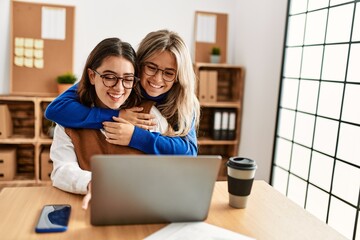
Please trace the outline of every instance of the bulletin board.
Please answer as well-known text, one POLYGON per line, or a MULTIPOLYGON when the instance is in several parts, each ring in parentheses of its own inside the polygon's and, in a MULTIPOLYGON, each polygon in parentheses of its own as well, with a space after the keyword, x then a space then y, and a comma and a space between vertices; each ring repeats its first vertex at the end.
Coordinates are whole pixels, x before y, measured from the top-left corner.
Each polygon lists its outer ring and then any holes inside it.
POLYGON ((57 88, 56 77, 67 72, 73 72, 74 22, 75 7, 49 4, 24 2, 12 0, 11 6, 11 10, 10 59, 10 93, 18 95, 47 96, 52 96, 57 95, 57 88))
POLYGON ((205 63, 210 61, 210 56, 212 47, 219 47, 221 51, 220 63, 226 63, 227 55, 227 22, 228 16, 227 14, 219 13, 208 12, 196 11, 195 16, 195 62, 205 62, 205 63))

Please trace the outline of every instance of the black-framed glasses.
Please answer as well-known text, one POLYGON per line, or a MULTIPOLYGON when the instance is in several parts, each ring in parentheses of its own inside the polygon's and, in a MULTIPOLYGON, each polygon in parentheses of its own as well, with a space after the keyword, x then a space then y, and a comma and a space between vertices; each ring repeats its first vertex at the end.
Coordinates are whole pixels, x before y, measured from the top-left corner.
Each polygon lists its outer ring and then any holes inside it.
POLYGON ((149 76, 154 76, 156 75, 158 71, 162 71, 162 77, 164 81, 171 82, 175 80, 176 76, 176 70, 170 68, 160 69, 156 64, 149 62, 145 62, 144 65, 144 72, 149 76))
POLYGON ((132 89, 135 85, 139 78, 138 78, 131 74, 132 75, 126 75, 122 77, 119 77, 114 74, 109 73, 105 74, 101 74, 99 73, 95 70, 91 69, 94 73, 98 74, 102 79, 104 85, 109 88, 115 87, 118 83, 120 79, 121 80, 122 86, 126 89, 132 89))

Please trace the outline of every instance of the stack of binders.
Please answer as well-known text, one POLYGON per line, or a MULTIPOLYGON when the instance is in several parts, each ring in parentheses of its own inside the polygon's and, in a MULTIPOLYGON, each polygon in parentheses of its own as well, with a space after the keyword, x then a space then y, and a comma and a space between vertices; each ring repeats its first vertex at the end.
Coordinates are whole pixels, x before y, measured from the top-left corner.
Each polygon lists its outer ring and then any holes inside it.
MULTIPOLYGON (((236 124, 236 109, 215 109, 213 113, 213 121, 212 138, 215 140, 235 140, 236 124)), ((218 86, 218 71, 214 70, 207 70, 203 69, 199 71, 199 102, 217 102, 218 86)))
POLYGON ((213 115, 213 125, 212 138, 215 140, 233 140, 235 139, 236 127, 236 113, 234 109, 228 110, 230 109, 215 109, 213 115))

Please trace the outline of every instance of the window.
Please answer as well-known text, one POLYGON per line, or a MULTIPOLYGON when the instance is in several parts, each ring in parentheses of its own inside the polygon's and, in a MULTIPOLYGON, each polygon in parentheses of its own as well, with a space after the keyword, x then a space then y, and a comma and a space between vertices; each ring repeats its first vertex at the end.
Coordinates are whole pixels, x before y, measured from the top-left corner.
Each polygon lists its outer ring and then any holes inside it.
POLYGON ((360 216, 359 212, 360 194, 360 1, 338 0, 289 0, 288 17, 279 102, 277 125, 274 148, 271 183, 274 187, 305 209, 335 229, 349 239, 360 240, 360 216))

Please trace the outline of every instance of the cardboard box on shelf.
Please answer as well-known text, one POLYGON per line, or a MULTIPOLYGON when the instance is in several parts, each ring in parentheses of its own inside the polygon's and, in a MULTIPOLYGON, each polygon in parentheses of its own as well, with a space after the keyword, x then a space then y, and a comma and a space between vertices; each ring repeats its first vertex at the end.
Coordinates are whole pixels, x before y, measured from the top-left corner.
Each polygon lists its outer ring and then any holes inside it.
POLYGON ((16 174, 16 148, 12 148, 8 147, 10 148, 0 148, 0 180, 13 180, 16 174))
POLYGON ((10 112, 8 106, 5 104, 0 104, 0 138, 4 139, 7 138, 11 137, 13 133, 13 126, 10 112))
POLYGON ((50 152, 49 150, 45 150, 41 152, 40 161, 40 177, 42 181, 49 181, 50 179, 50 175, 52 171, 53 167, 53 164, 51 159, 50 158, 50 152))

